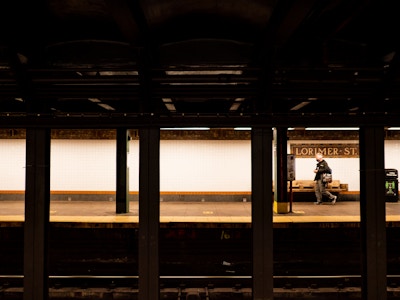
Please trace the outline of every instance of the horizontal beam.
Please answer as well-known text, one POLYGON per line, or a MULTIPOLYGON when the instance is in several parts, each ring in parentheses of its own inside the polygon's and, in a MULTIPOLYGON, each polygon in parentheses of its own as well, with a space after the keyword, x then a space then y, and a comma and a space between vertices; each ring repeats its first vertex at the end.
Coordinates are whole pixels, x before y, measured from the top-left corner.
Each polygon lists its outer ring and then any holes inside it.
POLYGON ((80 128, 117 128, 121 127, 128 128, 159 127, 196 127, 200 126, 211 127, 322 127, 354 127, 369 126, 400 127, 400 113, 367 113, 351 114, 333 113, 317 114, 313 113, 307 114, 267 114, 202 114, 173 114, 159 115, 152 113, 144 113, 140 114, 134 113, 100 113, 86 114, 82 113, 48 114, 31 114, 27 115, 22 113, 0 113, 0 128, 28 128, 32 127, 59 128, 69 128, 73 129, 80 128))

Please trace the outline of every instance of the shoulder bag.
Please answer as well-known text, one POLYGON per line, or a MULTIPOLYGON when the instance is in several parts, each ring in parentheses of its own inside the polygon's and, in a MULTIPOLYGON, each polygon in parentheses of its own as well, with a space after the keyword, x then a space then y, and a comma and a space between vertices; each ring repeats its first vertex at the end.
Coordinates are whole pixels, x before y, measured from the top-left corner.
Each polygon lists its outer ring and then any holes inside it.
POLYGON ((332 174, 330 173, 323 173, 322 176, 322 182, 327 183, 331 183, 332 181, 332 174))

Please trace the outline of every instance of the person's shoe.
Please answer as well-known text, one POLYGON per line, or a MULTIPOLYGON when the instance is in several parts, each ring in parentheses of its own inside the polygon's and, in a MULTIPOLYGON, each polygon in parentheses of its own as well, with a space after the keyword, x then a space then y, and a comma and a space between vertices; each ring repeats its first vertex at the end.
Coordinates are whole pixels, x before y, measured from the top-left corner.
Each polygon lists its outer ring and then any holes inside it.
POLYGON ((320 205, 322 202, 322 201, 318 201, 313 203, 316 205, 320 205))
POLYGON ((332 206, 333 205, 336 203, 337 197, 338 196, 334 196, 333 200, 331 202, 332 206))

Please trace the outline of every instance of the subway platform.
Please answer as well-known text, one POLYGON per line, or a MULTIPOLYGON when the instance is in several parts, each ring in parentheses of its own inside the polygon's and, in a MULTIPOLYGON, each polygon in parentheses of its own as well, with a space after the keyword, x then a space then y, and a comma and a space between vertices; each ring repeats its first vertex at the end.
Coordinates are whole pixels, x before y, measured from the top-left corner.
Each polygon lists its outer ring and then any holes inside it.
MULTIPOLYGON (((202 223, 251 224, 251 202, 160 202, 160 226, 169 226, 166 224, 187 223, 202 223)), ((137 224, 139 220, 138 213, 138 201, 129 202, 129 213, 116 213, 116 201, 59 201, 55 200, 50 203, 50 222, 89 224, 95 223, 100 224, 116 224, 120 223, 131 224, 137 224)), ((360 223, 360 203, 353 201, 338 202, 334 205, 326 201, 320 205, 316 205, 312 202, 296 202, 292 203, 290 212, 286 214, 273 214, 273 220, 274 226, 281 226, 285 224, 324 223, 360 223)), ((0 204, 0 223, 7 222, 24 222, 24 201, 10 201, 2 200, 0 204)), ((400 202, 386 202, 386 221, 393 226, 400 226, 400 202)))

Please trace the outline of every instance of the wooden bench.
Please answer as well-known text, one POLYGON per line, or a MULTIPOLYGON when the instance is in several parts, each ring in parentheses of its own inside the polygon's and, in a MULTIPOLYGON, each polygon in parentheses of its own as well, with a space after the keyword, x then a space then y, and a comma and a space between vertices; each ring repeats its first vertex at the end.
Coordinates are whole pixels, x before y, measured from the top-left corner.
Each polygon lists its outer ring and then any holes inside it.
MULTIPOLYGON (((299 192, 314 192, 315 188, 315 181, 311 180, 295 180, 293 181, 292 182, 292 192, 296 193, 299 192)), ((343 191, 348 191, 348 184, 346 184, 340 183, 340 180, 333 180, 332 183, 329 183, 326 189, 328 191, 332 193, 339 193, 343 191)), ((288 192, 290 189, 290 183, 289 181, 287 185, 288 187, 288 192)))

